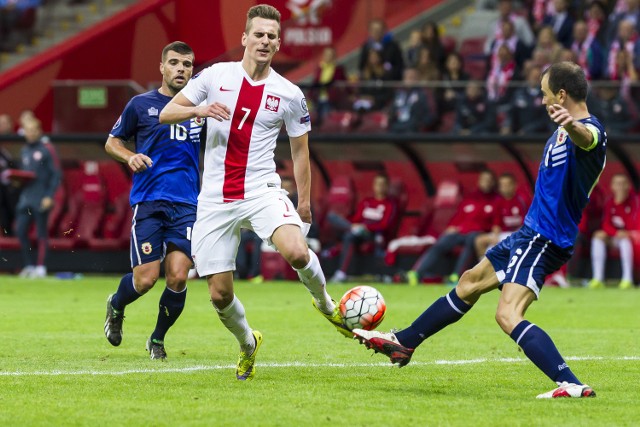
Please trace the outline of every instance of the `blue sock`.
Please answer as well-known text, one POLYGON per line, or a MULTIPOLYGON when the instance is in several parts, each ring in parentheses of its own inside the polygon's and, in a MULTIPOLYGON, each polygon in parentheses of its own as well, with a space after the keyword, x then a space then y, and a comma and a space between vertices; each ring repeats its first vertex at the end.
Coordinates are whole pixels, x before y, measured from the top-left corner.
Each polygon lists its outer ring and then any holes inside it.
POLYGON ((510 336, 522 349, 527 357, 546 375, 555 382, 561 382, 565 381, 571 383, 582 384, 571 371, 557 349, 555 345, 547 333, 537 326, 523 319, 511 332, 510 336))
POLYGON ((400 343, 404 346, 410 348, 415 348, 422 343, 425 339, 441 330, 445 327, 459 320, 472 307, 459 298, 454 288, 450 293, 445 296, 438 299, 413 322, 411 326, 395 334, 400 343))
POLYGON ((111 303, 113 308, 119 311, 124 310, 125 307, 136 300, 141 296, 135 289, 133 282, 133 273, 129 273, 121 278, 120 284, 117 291, 112 298, 111 303))
POLYGON ((166 287, 159 301, 159 310, 156 327, 151 336, 151 340, 163 342, 167 331, 176 321, 182 312, 185 305, 187 291, 186 287, 183 292, 176 292, 166 287))

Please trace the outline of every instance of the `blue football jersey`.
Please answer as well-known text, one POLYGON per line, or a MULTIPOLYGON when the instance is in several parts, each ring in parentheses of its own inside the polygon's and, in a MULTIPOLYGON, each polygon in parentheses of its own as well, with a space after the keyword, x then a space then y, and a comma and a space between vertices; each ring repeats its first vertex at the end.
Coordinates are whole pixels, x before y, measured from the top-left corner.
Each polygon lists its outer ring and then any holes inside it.
POLYGON ((133 97, 129 102, 109 134, 125 141, 135 139, 135 153, 143 153, 152 159, 153 166, 144 171, 133 175, 133 184, 130 196, 131 205, 147 201, 162 200, 196 205, 200 185, 199 162, 200 134, 206 121, 197 118, 177 124, 169 125, 159 123, 159 114, 172 98, 155 90, 133 97))
POLYGON ((593 144, 586 150, 574 145, 564 127, 559 127, 547 141, 538 173, 533 201, 524 222, 528 226, 560 247, 565 248, 573 246, 578 232, 578 225, 581 219, 583 208, 587 205, 591 192, 597 183, 606 163, 606 152, 607 136, 603 126, 595 116, 580 120, 589 129, 594 136, 593 144))

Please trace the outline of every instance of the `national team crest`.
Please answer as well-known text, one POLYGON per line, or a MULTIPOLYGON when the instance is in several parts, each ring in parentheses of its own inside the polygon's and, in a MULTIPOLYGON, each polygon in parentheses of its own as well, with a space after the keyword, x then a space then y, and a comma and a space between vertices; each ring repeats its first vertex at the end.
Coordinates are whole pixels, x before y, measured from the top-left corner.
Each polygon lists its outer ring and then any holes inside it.
POLYGON ((203 126, 205 122, 205 118, 204 118, 197 117, 193 119, 195 125, 199 127, 203 126))
POLYGON ((159 110, 157 108, 153 107, 152 107, 148 109, 148 115, 151 117, 155 116, 157 117, 159 113, 159 110))
POLYGON ((279 107, 280 102, 280 98, 272 95, 268 95, 266 99, 265 108, 266 109, 273 112, 277 112, 279 107))
POLYGON ((558 131, 556 145, 560 145, 564 143, 566 140, 568 135, 567 131, 563 128, 560 128, 558 131))
POLYGON ((142 252, 146 255, 147 255, 151 254, 152 250, 152 246, 150 242, 146 242, 141 245, 142 252))

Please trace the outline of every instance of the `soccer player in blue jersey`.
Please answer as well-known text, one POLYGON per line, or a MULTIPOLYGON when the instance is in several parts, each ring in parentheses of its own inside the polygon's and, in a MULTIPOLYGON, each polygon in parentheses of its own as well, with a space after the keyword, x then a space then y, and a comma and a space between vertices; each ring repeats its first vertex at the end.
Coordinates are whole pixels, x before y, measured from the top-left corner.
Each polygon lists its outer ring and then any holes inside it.
POLYGON ((595 393, 592 388, 579 381, 560 354, 550 337, 539 327, 524 319, 524 314, 531 303, 537 299, 546 275, 554 272, 571 257, 583 209, 589 201, 589 196, 605 166, 607 137, 602 124, 587 110, 586 101, 588 86, 583 70, 571 61, 552 64, 543 74, 541 84, 544 102, 550 118, 559 126, 546 143, 536 182, 534 198, 521 229, 515 232, 487 252, 485 257, 474 267, 463 274, 455 288, 448 294, 436 301, 407 328, 398 332, 383 333, 375 331, 354 330, 355 337, 368 347, 384 354, 401 366, 408 364, 415 348, 432 335, 462 318, 484 294, 497 288, 502 290, 495 318, 503 331, 509 335, 539 369, 558 385, 556 389, 540 394, 537 398, 578 397, 594 397, 595 393))
POLYGON ((133 211, 132 231, 130 244, 132 272, 122 277, 117 292, 108 297, 104 332, 112 346, 120 346, 125 307, 150 290, 159 278, 161 263, 164 259, 166 287, 160 299, 156 327, 146 343, 151 359, 165 360, 164 336, 181 314, 185 305, 187 274, 192 265, 191 252, 191 231, 196 218, 197 195, 200 189, 199 160, 200 136, 204 123, 204 119, 193 119, 170 125, 159 123, 159 115, 164 107, 188 82, 193 72, 194 53, 187 44, 177 41, 166 46, 162 52, 160 68, 163 79, 161 88, 133 97, 115 124, 106 143, 106 150, 114 159, 127 164, 134 173, 130 201, 133 211), (135 140, 135 152, 128 149, 124 143, 135 140))

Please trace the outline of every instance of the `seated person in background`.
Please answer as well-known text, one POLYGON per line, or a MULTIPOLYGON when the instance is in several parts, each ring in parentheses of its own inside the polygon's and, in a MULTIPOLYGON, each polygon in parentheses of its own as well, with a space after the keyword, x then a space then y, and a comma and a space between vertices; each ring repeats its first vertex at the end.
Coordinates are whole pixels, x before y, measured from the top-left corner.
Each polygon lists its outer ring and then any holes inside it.
POLYGON ((362 83, 352 107, 358 112, 363 112, 373 110, 379 110, 386 106, 392 97, 392 92, 390 88, 380 87, 384 82, 393 80, 393 76, 390 70, 386 68, 380 52, 375 50, 369 50, 367 58, 359 77, 359 83, 362 83))
POLYGON ((474 239, 481 233, 489 232, 492 227, 497 196, 495 192, 495 175, 489 170, 485 170, 479 173, 478 182, 478 189, 463 199, 448 226, 433 246, 428 249, 417 261, 411 271, 407 272, 407 278, 410 285, 417 285, 423 278, 436 276, 437 269, 444 259, 450 257, 450 252, 457 247, 463 247, 463 251, 456 263, 454 270, 448 278, 450 282, 455 284, 475 253, 474 239))
POLYGON ((571 50, 576 54, 578 64, 582 67, 585 72, 586 77, 590 80, 597 80, 601 78, 603 74, 605 66, 604 59, 604 53, 602 47, 594 35, 589 34, 589 28, 587 23, 583 20, 579 20, 574 23, 573 34, 574 40, 571 46, 571 50))
POLYGON ((403 82, 405 86, 396 90, 393 103, 389 112, 389 131, 398 133, 411 132, 418 132, 426 129, 430 127, 435 123, 436 115, 432 112, 425 92, 425 88, 419 86, 415 86, 418 82, 418 71, 414 68, 405 68, 403 82))
POLYGON ((344 89, 330 87, 336 82, 347 80, 345 71, 343 67, 336 63, 336 52, 334 47, 329 46, 324 49, 322 58, 316 70, 314 78, 313 86, 318 89, 315 99, 316 104, 317 118, 315 124, 320 126, 327 113, 331 111, 338 104, 341 97, 345 95, 344 89))
POLYGON ((495 128, 495 123, 496 119, 495 110, 491 104, 487 100, 480 83, 476 81, 470 81, 465 90, 464 96, 459 99, 456 108, 456 115, 454 127, 454 132, 462 135, 492 132, 495 128))
POLYGON ((344 231, 338 269, 334 274, 330 282, 346 282, 349 263, 354 255, 354 245, 365 242, 374 242, 379 248, 384 248, 388 239, 392 237, 389 234, 396 219, 398 206, 396 200, 388 195, 389 187, 389 180, 387 176, 381 173, 374 178, 372 187, 374 196, 363 199, 358 205, 355 213, 351 220, 345 218, 332 212, 328 214, 327 219, 331 225, 340 230, 344 231))
POLYGON ((522 226, 524 220, 524 216, 528 210, 528 203, 516 193, 517 187, 517 180, 513 174, 507 172, 500 175, 498 179, 498 192, 501 197, 497 200, 494 216, 492 229, 490 233, 482 234, 478 235, 475 240, 475 248, 478 259, 482 258, 487 250, 492 247, 522 226))
POLYGON ((240 243, 237 254, 236 263, 237 268, 236 273, 238 279, 247 279, 250 283, 259 284, 264 282, 264 278, 261 274, 261 252, 262 240, 254 231, 247 229, 241 229, 240 243))
POLYGON ((502 134, 516 133, 520 135, 548 131, 552 123, 548 118, 547 110, 542 102, 543 95, 540 88, 541 70, 538 66, 532 65, 527 69, 527 75, 526 86, 517 88, 512 97, 509 110, 507 113, 507 118, 501 129, 502 134))
POLYGON ((628 289, 633 287, 633 248, 629 233, 636 223, 636 217, 639 206, 636 196, 632 194, 630 182, 626 175, 620 173, 613 176, 611 180, 611 188, 612 196, 605 204, 601 229, 594 232, 591 242, 591 253, 593 276, 587 287, 591 288, 604 288, 604 277, 607 252, 607 246, 613 246, 619 248, 622 271, 622 278, 619 284, 620 289, 628 289))
POLYGON ((464 70, 464 62, 462 56, 456 52, 452 52, 447 55, 445 62, 445 69, 442 75, 443 84, 443 88, 436 91, 436 96, 441 113, 442 112, 454 111, 457 102, 464 94, 464 89, 470 76, 464 70))
POLYGON ((401 80, 404 66, 404 61, 402 51, 399 45, 394 39, 392 34, 387 32, 387 28, 383 19, 372 19, 369 23, 368 31, 370 35, 361 48, 358 68, 362 76, 364 74, 371 57, 369 53, 374 51, 379 53, 380 62, 384 69, 388 71, 390 80, 401 80))
POLYGON ((605 85, 597 89, 597 97, 593 97, 592 104, 595 108, 594 114, 603 120, 607 133, 616 134, 622 134, 632 129, 635 125, 630 111, 632 107, 622 95, 618 85, 605 85))
POLYGON ((0 114, 0 135, 4 135, 13 134, 14 132, 14 126, 13 121, 9 115, 7 114, 0 114))

